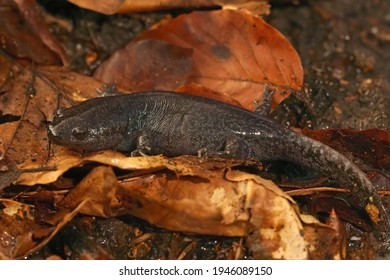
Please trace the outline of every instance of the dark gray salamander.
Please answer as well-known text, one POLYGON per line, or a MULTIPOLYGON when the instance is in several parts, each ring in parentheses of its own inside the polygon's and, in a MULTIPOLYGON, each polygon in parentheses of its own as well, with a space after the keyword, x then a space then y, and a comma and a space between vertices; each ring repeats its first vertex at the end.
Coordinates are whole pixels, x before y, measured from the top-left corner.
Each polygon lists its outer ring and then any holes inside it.
POLYGON ((285 160, 309 167, 323 174, 336 179, 342 186, 350 189, 364 207, 371 201, 377 206, 381 214, 381 230, 389 231, 390 225, 389 218, 374 187, 367 177, 357 166, 344 156, 333 149, 317 141, 294 132, 261 115, 218 101, 193 95, 167 92, 146 92, 140 93, 91 99, 71 108, 63 110, 55 117, 49 128, 49 138, 54 142, 77 150, 94 151, 110 149, 137 154, 163 154, 169 156, 205 154, 227 156, 242 159, 253 158, 262 161, 285 160))

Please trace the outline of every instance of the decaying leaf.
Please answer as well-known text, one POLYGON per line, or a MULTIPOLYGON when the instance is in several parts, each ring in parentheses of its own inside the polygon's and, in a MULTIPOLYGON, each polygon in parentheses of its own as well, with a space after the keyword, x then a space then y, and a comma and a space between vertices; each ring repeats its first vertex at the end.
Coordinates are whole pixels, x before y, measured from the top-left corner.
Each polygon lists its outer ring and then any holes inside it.
MULTIPOLYGON (((4 92, 10 88, 10 81, 12 78, 12 74, 21 72, 21 68, 16 65, 15 64, 12 60, 2 55, 0 55, 0 88, 2 92, 4 92)), ((1 116, 1 121, 0 123, 4 123, 3 116, 1 116)))
POLYGON ((2 229, 0 232, 0 257, 13 259, 26 253, 32 247, 36 246, 37 242, 34 238, 35 234, 37 234, 44 229, 35 223, 30 213, 32 209, 25 204, 14 201, 8 200, 1 200, 2 204, 4 207, 0 213, 0 228, 2 229))
POLYGON ((0 214, 0 227, 3 231, 0 231, 0 259, 18 259, 27 257, 30 254, 38 250, 47 244, 63 226, 69 222, 78 212, 78 207, 77 207, 71 211, 65 211, 59 212, 53 219, 53 224, 37 222, 34 218, 33 207, 14 201, 1 201, 5 207, 0 214))
POLYGON ((256 14, 269 14, 269 6, 267 0, 213 0, 194 0, 190 1, 182 0, 150 0, 146 1, 142 0, 107 0, 103 1, 91 0, 68 0, 68 1, 81 7, 85 8, 106 14, 138 12, 145 12, 168 9, 173 9, 184 8, 188 9, 195 8, 213 8, 217 6, 233 9, 244 8, 251 11, 256 14))
POLYGON ((97 69, 95 77, 107 83, 116 83, 120 89, 127 91, 140 91, 157 89, 164 90, 173 90, 186 85, 199 84, 234 100, 244 107, 253 111, 256 107, 255 101, 261 101, 264 85, 269 84, 274 86, 277 90, 273 98, 273 108, 287 97, 292 90, 299 90, 303 80, 303 71, 298 54, 287 40, 275 29, 266 23, 260 18, 244 11, 223 10, 208 12, 195 12, 180 16, 156 29, 147 31, 131 42, 123 49, 117 52, 97 69), (191 61, 187 58, 191 53, 191 61), (182 65, 180 69, 176 67, 182 65))

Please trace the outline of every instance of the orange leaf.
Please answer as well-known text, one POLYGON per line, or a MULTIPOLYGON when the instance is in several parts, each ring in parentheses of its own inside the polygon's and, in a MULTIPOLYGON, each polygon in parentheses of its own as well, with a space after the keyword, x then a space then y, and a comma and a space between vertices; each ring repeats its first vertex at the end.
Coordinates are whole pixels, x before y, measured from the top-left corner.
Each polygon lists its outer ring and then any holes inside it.
POLYGON ((198 12, 182 15, 164 25, 159 28, 145 32, 138 38, 129 43, 126 48, 115 54, 96 71, 95 77, 107 83, 116 83, 119 88, 132 91, 161 89, 168 90, 174 90, 180 86, 196 83, 236 100, 244 107, 252 110, 256 109, 255 101, 261 101, 264 84, 270 84, 277 88, 273 101, 274 107, 287 97, 292 90, 299 90, 303 81, 303 71, 298 54, 284 36, 260 18, 244 11, 221 10, 223 11, 198 12), (177 53, 192 50, 192 67, 189 72, 188 63, 180 69, 176 69, 177 53), (170 52, 153 53, 153 44, 172 44, 170 52), (167 86, 167 80, 176 82, 167 86), (140 71, 147 74, 141 76, 137 75, 140 71), (150 82, 150 87, 140 86, 150 82), (148 53, 144 48, 140 46, 148 46, 148 53))

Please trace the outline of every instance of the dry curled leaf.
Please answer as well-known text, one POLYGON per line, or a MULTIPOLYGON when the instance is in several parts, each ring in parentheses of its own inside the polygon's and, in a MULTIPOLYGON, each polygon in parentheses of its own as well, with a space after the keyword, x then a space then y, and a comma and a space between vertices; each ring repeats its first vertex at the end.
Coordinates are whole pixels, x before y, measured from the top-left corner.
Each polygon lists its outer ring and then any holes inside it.
POLYGON ((37 184, 53 181, 70 167, 89 162, 97 162, 123 169, 137 170, 138 174, 144 174, 119 182, 110 168, 102 166, 94 169, 63 199, 56 204, 60 213, 45 221, 55 227, 47 231, 42 243, 31 243, 28 252, 42 246, 68 221, 77 213, 107 217, 129 214, 143 219, 157 226, 171 230, 210 235, 239 236, 247 237, 247 243, 255 258, 298 259, 316 257, 332 256, 338 258, 337 246, 324 247, 311 246, 307 239, 323 245, 330 241, 334 242, 332 229, 320 224, 313 218, 310 223, 302 220, 294 202, 272 182, 253 175, 237 171, 226 171, 241 161, 207 160, 189 156, 170 159, 160 156, 135 158, 108 151, 81 156, 68 150, 61 157, 57 171, 23 174, 20 178, 23 183, 37 184), (306 228, 321 228, 321 234, 314 230, 306 228), (64 158, 69 160, 67 167, 64 158), (310 233, 302 235, 302 231, 310 233))
POLYGON ((214 91, 233 99, 245 108, 254 110, 256 106, 255 101, 261 102, 264 84, 270 84, 277 88, 273 98, 273 108, 289 95, 292 90, 300 90, 303 79, 303 71, 298 54, 285 37, 259 17, 244 11, 221 10, 223 11, 198 12, 182 15, 156 29, 147 31, 131 42, 123 49, 117 52, 97 69, 95 77, 107 83, 116 83, 120 89, 127 91, 136 91, 160 89, 167 90, 172 90, 185 85, 199 84, 214 91), (191 53, 191 61, 187 58, 191 53), (165 51, 155 53, 161 49, 165 51), (182 65, 180 69, 176 67, 182 65))
MULTIPOLYGON (((103 151, 95 153, 90 153, 85 155, 81 155, 66 148, 56 147, 56 154, 46 163, 50 166, 56 166, 55 170, 48 170, 39 172, 27 173, 23 173, 15 183, 26 185, 47 184, 54 182, 63 174, 71 168, 76 167, 89 162, 99 163, 127 170, 154 170, 164 168, 173 169, 181 175, 191 175, 208 174, 208 170, 199 165, 197 160, 193 161, 193 163, 184 156, 185 161, 188 165, 176 165, 181 160, 177 159, 173 160, 160 155, 156 156, 138 157, 127 157, 120 153, 112 151, 103 151), (191 169, 186 166, 191 164, 191 169)), ((229 166, 236 165, 243 161, 233 162, 222 158, 220 164, 223 166, 229 166)), ((212 165, 215 166, 215 161, 212 165)))
MULTIPOLYGON (((171 230, 209 235, 240 236, 248 237, 249 248, 255 257, 278 259, 307 259, 314 253, 321 257, 325 252, 328 256, 339 257, 337 248, 329 245, 329 251, 322 247, 320 253, 316 246, 312 248, 302 233, 305 227, 321 227, 323 236, 311 236, 312 240, 335 241, 328 236, 334 236, 333 230, 313 219, 307 225, 301 219, 295 203, 274 184, 257 176, 237 171, 228 171, 224 168, 212 168, 212 162, 204 162, 192 157, 171 159, 167 167, 174 172, 152 173, 126 180, 118 183, 114 174, 110 168, 104 167, 98 167, 92 170, 90 174, 57 205, 61 210, 78 208, 80 213, 107 217, 129 214, 143 219, 154 225, 171 230), (184 170, 189 176, 180 176, 184 170), (199 172, 199 168, 202 168, 208 172, 199 172)), ((152 166, 157 167, 153 162, 152 166)))

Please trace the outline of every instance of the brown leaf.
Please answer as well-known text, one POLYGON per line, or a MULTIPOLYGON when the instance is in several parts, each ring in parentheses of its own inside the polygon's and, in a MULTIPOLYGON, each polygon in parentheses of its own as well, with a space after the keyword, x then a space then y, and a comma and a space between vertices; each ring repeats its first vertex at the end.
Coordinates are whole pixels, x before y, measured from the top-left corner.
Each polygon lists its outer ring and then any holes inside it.
POLYGON ((309 249, 310 249, 309 255, 311 259, 317 259, 321 260, 328 259, 342 259, 342 252, 340 252, 340 242, 338 232, 331 227, 331 226, 319 223, 311 216, 307 215, 301 215, 301 218, 305 225, 303 232, 304 237, 310 245, 309 249))
POLYGON ((2 229, 0 232, 0 254, 4 257, 14 259, 22 256, 28 252, 29 250, 37 245, 36 234, 41 235, 42 231, 46 229, 34 222, 31 212, 31 207, 22 203, 8 200, 9 201, 2 201, 4 208, 0 214, 0 228, 2 229))
POLYGON ((4 92, 9 89, 10 80, 12 79, 13 75, 17 75, 21 70, 21 67, 19 67, 10 59, 2 55, 0 55, 0 88, 1 92, 4 92))
MULTIPOLYGON (((309 200, 307 202, 307 208, 310 209, 310 213, 316 214, 317 213, 330 213, 334 209, 337 213, 338 217, 352 224, 365 231, 372 231, 373 227, 366 215, 367 214, 358 209, 358 205, 352 205, 353 200, 348 197, 344 197, 340 194, 330 193, 326 193, 324 192, 312 195, 311 195, 309 200)), ((372 209, 376 209, 376 207, 372 207, 372 209)))
POLYGON ((49 28, 44 21, 34 0, 16 0, 12 1, 6 0, 0 0, 0 26, 1 48, 7 53, 15 57, 31 60, 38 64, 53 65, 68 65, 69 62, 64 50, 56 38, 50 33, 49 28))
MULTIPOLYGON (((46 245, 58 232, 66 224, 79 212, 79 208, 83 206, 82 203, 70 211, 61 211, 50 217, 46 217, 43 222, 35 216, 38 216, 33 206, 10 200, 1 200, 4 207, 0 213, 0 227, 3 231, 0 231, 0 258, 15 259, 22 259, 27 257, 32 253, 37 251, 46 245)), ((44 214, 50 215, 52 212, 44 214)))
POLYGON ((116 177, 111 168, 103 166, 101 166, 94 169, 79 183, 77 187, 72 190, 66 197, 57 204, 57 207, 61 209, 65 208, 72 209, 76 209, 82 202, 82 206, 79 210, 81 213, 103 217, 113 217, 116 213, 116 207, 119 203, 115 194, 115 190, 118 186, 118 182, 116 177))
POLYGON ((289 95, 292 90, 299 90, 303 80, 303 71, 298 54, 287 40, 275 29, 266 23, 260 18, 244 11, 222 10, 224 11, 196 12, 180 16, 160 27, 146 32, 128 44, 124 50, 119 51, 97 69, 95 77, 107 83, 116 83, 119 88, 130 91, 161 89, 172 90, 184 85, 199 84, 234 100, 244 107, 253 110, 257 107, 254 101, 261 101, 264 84, 271 84, 277 89, 273 99, 273 108, 289 95), (143 51, 142 45, 148 46, 149 50, 159 49, 158 45, 164 44, 156 40, 164 41, 167 48, 173 50, 178 47, 179 53, 192 49, 192 69, 187 62, 182 69, 175 69, 177 58, 176 51, 165 52, 156 54, 143 51), (176 81, 173 85, 164 81, 176 81), (142 71, 146 75, 139 75, 142 71))
POLYGON ((141 40, 128 45, 123 49, 118 51, 112 55, 109 61, 110 66, 106 67, 100 67, 95 77, 109 83, 115 83, 117 87, 126 91, 145 91, 153 89, 170 90, 174 89, 182 85, 191 74, 192 64, 192 50, 189 48, 184 48, 167 43, 167 42, 155 40, 141 40), (131 59, 131 63, 122 61, 127 58, 131 59), (131 84, 123 82, 129 78, 131 84), (112 78, 110 82, 106 77, 112 78), (114 69, 115 73, 111 73, 114 69), (119 73, 121 76, 117 76, 119 73))
MULTIPOLYGON (((191 161, 192 157, 183 156, 172 160, 163 156, 133 157, 127 157, 120 153, 112 151, 105 151, 94 153, 90 153, 82 156, 78 153, 63 147, 54 146, 55 151, 55 155, 48 161, 47 165, 52 166, 56 166, 56 170, 41 171, 43 172, 23 173, 15 183, 26 185, 46 184, 54 182, 64 173, 71 168, 89 162, 95 162, 127 170, 142 170, 147 173, 148 170, 152 171, 165 168, 172 169, 172 168, 181 175, 197 175, 210 176, 209 171, 203 167, 207 166, 207 162, 202 165, 204 166, 198 166, 198 161, 194 160, 192 164, 191 161), (177 164, 181 159, 192 166, 188 169, 187 165, 177 164)), ((242 161, 230 161, 225 159, 221 159, 220 166, 233 166, 244 162, 242 161)), ((215 166, 216 162, 214 160, 212 166, 215 166)))
POLYGON ((336 231, 338 236, 337 241, 339 244, 340 255, 342 259, 345 259, 347 255, 346 234, 346 229, 344 225, 334 209, 332 209, 332 210, 326 223, 326 224, 330 226, 336 231))
POLYGON ((1 190, 6 187, 9 186, 20 176, 21 172, 17 167, 15 163, 11 160, 6 157, 5 158, 0 160, 0 190, 1 190))
MULTIPOLYGON (((12 72, 7 75, 7 88, 0 98, 0 111, 2 112, 3 122, 0 122, 0 147, 2 147, 2 157, 7 156, 9 160, 15 163, 19 170, 32 169, 45 167, 50 154, 47 133, 47 121, 51 121, 58 107, 68 107, 77 103, 81 100, 93 97, 98 95, 97 89, 103 85, 101 83, 91 78, 56 67, 44 67, 36 68, 30 67, 21 72, 12 72), (4 116, 11 116, 5 121, 4 116)), ((12 71, 12 67, 8 70, 12 71)))
POLYGON ((193 0, 189 1, 175 0, 150 0, 146 1, 142 0, 107 0, 103 1, 91 0, 67 0, 70 2, 84 8, 107 14, 121 13, 138 12, 147 12, 166 9, 177 9, 182 8, 189 9, 208 8, 206 7, 212 8, 219 6, 234 9, 241 8, 245 8, 251 11, 255 14, 269 14, 269 6, 267 0, 243 0, 239 1, 235 0, 193 0))
POLYGON ((185 85, 180 87, 175 90, 176 92, 189 93, 200 96, 211 98, 222 101, 222 102, 229 103, 236 106, 240 106, 239 102, 232 98, 228 96, 220 94, 210 89, 199 84, 192 84, 190 85, 185 85))

